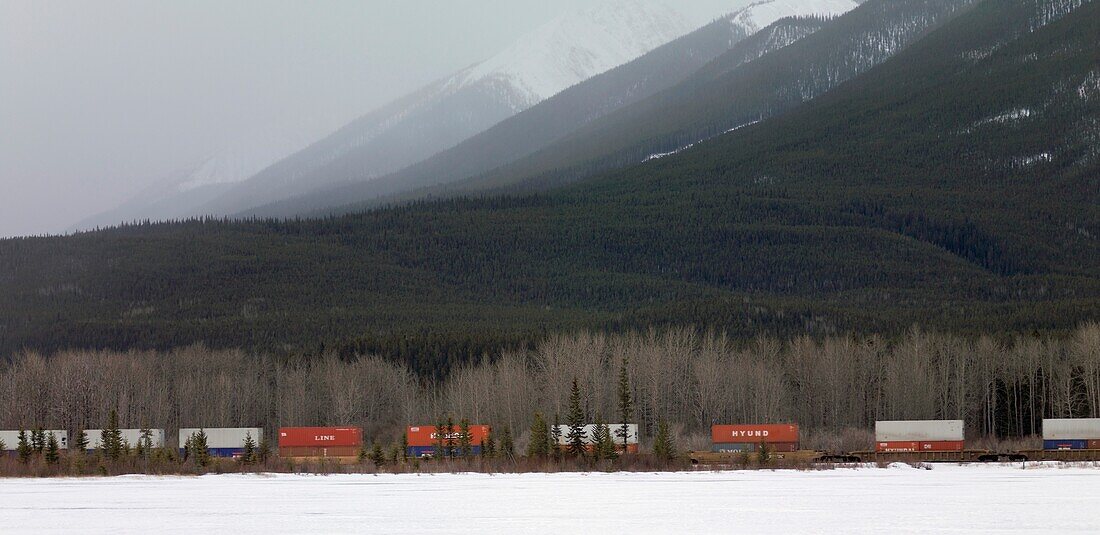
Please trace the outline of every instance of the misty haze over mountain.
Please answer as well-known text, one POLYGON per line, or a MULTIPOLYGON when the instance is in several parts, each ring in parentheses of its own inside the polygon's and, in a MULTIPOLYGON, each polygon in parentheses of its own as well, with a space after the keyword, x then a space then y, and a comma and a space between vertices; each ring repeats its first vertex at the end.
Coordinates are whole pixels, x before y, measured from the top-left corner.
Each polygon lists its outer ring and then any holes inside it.
MULTIPOLYGON (((262 1, 153 3, 130 0, 110 0, 93 4, 57 1, 4 0, 0 5, 0 138, 0 236, 62 232, 96 214, 121 206, 138 206, 161 217, 182 217, 189 202, 198 207, 218 194, 226 183, 242 180, 374 109, 498 54, 522 37, 555 20, 609 3, 573 0, 554 2, 480 0, 464 2, 416 0, 392 4, 334 1, 306 4, 276 4, 262 1), (190 199, 173 198, 158 206, 166 188, 188 192, 190 199)), ((648 8, 672 5, 681 18, 674 25, 681 34, 749 3, 745 0, 699 0, 688 3, 636 0, 648 8)))

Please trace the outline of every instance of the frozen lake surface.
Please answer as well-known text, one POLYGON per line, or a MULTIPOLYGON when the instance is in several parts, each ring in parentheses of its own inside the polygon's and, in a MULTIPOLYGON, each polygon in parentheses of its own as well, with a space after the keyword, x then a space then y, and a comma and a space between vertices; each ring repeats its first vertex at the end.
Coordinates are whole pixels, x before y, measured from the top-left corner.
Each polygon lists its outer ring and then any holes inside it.
POLYGON ((392 475, 144 477, 33 480, 0 479, 0 532, 167 533, 663 533, 1096 533, 1100 528, 1100 469, 1090 467, 937 465, 931 471, 906 467, 847 469, 812 472, 706 472, 663 474, 392 475))

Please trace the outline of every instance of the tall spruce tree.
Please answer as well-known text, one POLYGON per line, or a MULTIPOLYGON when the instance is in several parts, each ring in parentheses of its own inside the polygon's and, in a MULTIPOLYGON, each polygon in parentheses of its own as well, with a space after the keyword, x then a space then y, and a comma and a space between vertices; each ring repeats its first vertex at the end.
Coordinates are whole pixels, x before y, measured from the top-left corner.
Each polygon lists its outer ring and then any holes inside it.
POLYGON ((665 421, 662 418, 658 423, 658 427, 654 445, 654 457, 660 461, 666 463, 672 460, 676 454, 676 448, 670 432, 665 421))
POLYGON ((406 428, 406 432, 401 434, 401 459, 403 463, 407 463, 409 459, 409 450, 408 433, 406 428))
POLYGON ((549 444, 548 447, 551 454, 555 459, 560 459, 562 451, 562 428, 559 415, 556 412, 550 430, 549 444))
POLYGON ((153 449, 152 430, 144 427, 140 431, 140 435, 136 447, 136 453, 139 458, 147 459, 151 454, 153 449))
POLYGON ((505 425, 503 428, 499 450, 500 450, 500 455, 505 458, 510 460, 514 459, 515 453, 515 445, 513 436, 509 425, 505 425))
POLYGON ((766 442, 761 442, 757 450, 757 462, 762 466, 768 465, 771 460, 771 450, 766 442))
POLYGON ((60 447, 56 435, 50 431, 46 440, 46 445, 44 453, 45 461, 49 464, 58 464, 60 457, 60 452, 59 454, 60 447))
POLYGON ((257 461, 261 463, 266 463, 269 459, 271 455, 271 449, 270 444, 267 440, 265 435, 261 435, 258 446, 257 457, 257 461))
POLYGON ((490 430, 480 444, 481 448, 481 456, 488 459, 496 458, 496 441, 492 431, 490 430))
POLYGON ((383 466, 385 462, 385 456, 383 450, 381 446, 378 442, 374 442, 370 453, 369 458, 377 469, 383 466))
POLYGON ((459 455, 463 458, 468 458, 472 456, 472 440, 469 419, 463 418, 460 422, 459 426, 458 441, 459 455))
POLYGON ((28 433, 24 430, 20 430, 18 435, 17 454, 21 463, 25 464, 29 462, 31 457, 33 454, 33 450, 28 433))
POLYGON ((549 446, 550 442, 547 425, 540 412, 535 412, 530 433, 531 435, 527 450, 527 457, 547 457, 550 453, 549 446))
POLYGON ((108 423, 101 432, 100 443, 100 448, 103 455, 110 460, 118 460, 123 453, 124 445, 118 420, 117 411, 111 408, 108 418, 108 423))
POLYGON ((254 464, 256 461, 257 449, 257 445, 250 432, 247 432, 243 446, 242 453, 240 459, 241 464, 248 465, 254 464))
POLYGON ((569 430, 567 436, 569 447, 569 452, 572 456, 579 457, 584 456, 586 449, 586 443, 587 437, 585 432, 586 416, 582 404, 581 394, 579 387, 578 380, 573 378, 569 401, 569 411, 568 422, 569 430))
POLYGON ((628 373, 628 357, 624 356, 619 371, 618 399, 619 403, 620 419, 621 424, 616 431, 616 436, 622 446, 623 453, 627 452, 629 437, 629 423, 633 416, 633 398, 631 392, 628 373))
POLYGON ((33 453, 40 455, 44 452, 46 445, 46 432, 40 427, 36 427, 31 433, 31 442, 33 453))
POLYGON ((454 420, 449 416, 446 423, 445 432, 445 444, 446 456, 450 458, 454 458, 457 450, 457 444, 454 420))
POLYGON ((434 450, 435 448, 435 458, 442 459, 446 456, 446 420, 441 418, 437 423, 436 428, 434 450))
POLYGON ((89 445, 89 441, 86 430, 82 428, 78 428, 74 435, 74 439, 71 443, 71 448, 77 452, 82 454, 85 453, 89 445))

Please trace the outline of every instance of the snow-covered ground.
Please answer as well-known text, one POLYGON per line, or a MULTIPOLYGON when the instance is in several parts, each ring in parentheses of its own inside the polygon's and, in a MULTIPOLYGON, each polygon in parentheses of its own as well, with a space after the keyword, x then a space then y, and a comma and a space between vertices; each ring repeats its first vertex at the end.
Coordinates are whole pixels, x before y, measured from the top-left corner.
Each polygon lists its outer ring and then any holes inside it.
POLYGON ((930 471, 908 467, 847 469, 813 472, 705 472, 666 474, 600 474, 308 476, 211 476, 196 478, 133 477, 38 480, 0 479, 0 532, 159 533, 773 533, 1096 533, 1100 528, 1100 469, 1087 467, 936 465, 930 471))

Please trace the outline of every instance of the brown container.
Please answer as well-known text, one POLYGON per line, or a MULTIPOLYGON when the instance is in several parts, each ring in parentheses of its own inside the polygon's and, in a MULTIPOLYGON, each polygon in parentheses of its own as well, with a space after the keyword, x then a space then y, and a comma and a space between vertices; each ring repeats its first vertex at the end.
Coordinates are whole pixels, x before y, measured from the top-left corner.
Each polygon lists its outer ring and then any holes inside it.
POLYGON ((1090 440, 1089 443, 1088 448, 1091 450, 1100 450, 1100 440, 1090 440))
POLYGON ((791 424, 762 424, 758 425, 712 425, 712 444, 741 443, 799 443, 799 426, 791 424))
POLYGON ((279 447, 279 454, 281 458, 334 458, 343 457, 354 458, 358 456, 360 451, 360 447, 352 446, 337 446, 327 447, 305 446, 298 446, 296 447, 279 447))

